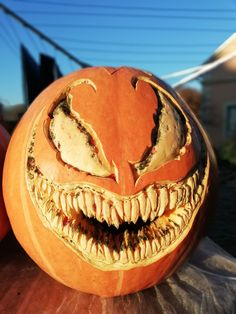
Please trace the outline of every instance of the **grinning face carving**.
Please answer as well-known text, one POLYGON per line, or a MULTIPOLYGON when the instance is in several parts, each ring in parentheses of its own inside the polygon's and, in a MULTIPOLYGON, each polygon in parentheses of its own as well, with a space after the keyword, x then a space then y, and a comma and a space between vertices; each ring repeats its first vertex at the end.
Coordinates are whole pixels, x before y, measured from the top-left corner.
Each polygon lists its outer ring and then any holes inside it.
POLYGON ((208 186, 209 166, 209 158, 204 141, 196 124, 187 108, 179 103, 176 97, 163 83, 146 73, 125 68, 115 69, 108 68, 102 70, 102 77, 97 75, 86 76, 73 81, 67 85, 50 106, 45 107, 34 123, 27 150, 27 187, 42 223, 83 259, 101 270, 128 269, 151 264, 174 250, 184 239, 190 231, 199 210, 204 201, 208 186))

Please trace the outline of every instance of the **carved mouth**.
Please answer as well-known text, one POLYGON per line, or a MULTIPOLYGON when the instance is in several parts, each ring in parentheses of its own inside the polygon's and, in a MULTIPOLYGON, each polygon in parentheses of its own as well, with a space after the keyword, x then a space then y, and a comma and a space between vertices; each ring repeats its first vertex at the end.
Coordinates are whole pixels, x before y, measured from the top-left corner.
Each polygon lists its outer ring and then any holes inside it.
POLYGON ((28 172, 27 181, 32 199, 45 226, 51 230, 78 254, 98 268, 109 270, 116 269, 127 269, 142 265, 147 265, 157 260, 167 253, 173 250, 186 236, 205 197, 209 167, 209 162, 200 162, 197 168, 186 178, 180 182, 161 185, 156 183, 149 186, 135 195, 123 196, 113 193, 99 187, 86 184, 58 184, 51 182, 39 172, 32 157, 28 157, 28 172))

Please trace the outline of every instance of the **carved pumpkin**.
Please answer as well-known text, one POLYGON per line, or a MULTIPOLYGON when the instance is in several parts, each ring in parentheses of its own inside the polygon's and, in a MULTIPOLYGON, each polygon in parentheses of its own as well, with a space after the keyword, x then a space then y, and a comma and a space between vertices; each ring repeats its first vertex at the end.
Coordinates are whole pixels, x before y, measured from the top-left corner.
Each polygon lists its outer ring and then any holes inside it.
POLYGON ((126 294, 146 288, 166 278, 180 265, 195 244, 205 223, 208 198, 215 166, 211 147, 202 129, 189 110, 177 94, 161 81, 150 74, 131 68, 97 68, 84 69, 60 79, 47 88, 32 104, 15 131, 8 150, 4 174, 4 196, 11 223, 17 238, 28 253, 42 269, 59 281, 78 290, 105 296, 110 296, 126 294))
POLYGON ((7 148, 8 143, 10 138, 10 136, 6 130, 0 124, 0 180, 1 178, 0 185, 0 240, 4 239, 3 238, 9 230, 10 228, 9 221, 6 214, 3 198, 2 191, 2 175, 4 160, 7 148))

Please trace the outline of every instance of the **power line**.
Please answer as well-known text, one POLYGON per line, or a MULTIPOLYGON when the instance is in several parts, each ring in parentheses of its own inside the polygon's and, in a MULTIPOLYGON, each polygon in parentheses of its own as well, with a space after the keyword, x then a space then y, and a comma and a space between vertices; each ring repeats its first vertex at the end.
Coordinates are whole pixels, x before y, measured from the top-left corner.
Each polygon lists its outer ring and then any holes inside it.
POLYGON ((57 40, 71 42, 77 42, 82 44, 97 45, 112 45, 116 46, 135 47, 142 47, 146 46, 156 48, 154 47, 163 48, 171 47, 178 48, 188 48, 209 47, 214 47, 218 45, 218 43, 208 43, 210 42, 204 43, 194 43, 196 44, 183 42, 182 43, 178 42, 179 43, 148 43, 132 42, 134 43, 128 42, 107 41, 102 40, 100 41, 77 39, 79 38, 71 38, 56 36, 53 37, 57 40))
POLYGON ((195 61, 199 62, 198 58, 195 59, 191 57, 192 58, 186 58, 186 57, 183 59, 173 58, 173 56, 172 55, 170 59, 162 58, 158 57, 153 59, 148 58, 146 59, 124 58, 116 57, 118 58, 106 57, 90 56, 86 56, 87 61, 88 60, 92 60, 94 62, 96 61, 109 63, 116 62, 114 63, 133 64, 137 63, 150 64, 156 64, 161 63, 161 64, 165 63, 172 64, 176 64, 180 62, 191 62, 195 61))
POLYGON ((158 31, 170 31, 197 32, 203 32, 224 33, 229 32, 231 33, 235 31, 234 29, 225 29, 219 28, 221 29, 215 28, 202 28, 186 27, 187 28, 180 27, 172 27, 148 26, 144 26, 136 25, 138 26, 122 25, 113 25, 109 24, 105 25, 85 24, 78 24, 76 23, 72 24, 54 23, 50 24, 46 23, 36 23, 37 26, 49 28, 54 28, 52 27, 61 28, 78 28, 97 29, 104 29, 108 30, 111 29, 124 30, 128 31, 127 30, 158 31))
POLYGON ((35 11, 17 10, 16 12, 21 14, 40 15, 40 14, 47 15, 64 15, 62 16, 68 15, 73 16, 71 15, 82 16, 86 16, 107 17, 119 17, 126 18, 124 17, 131 18, 145 18, 166 19, 174 19, 201 20, 206 20, 208 21, 212 20, 221 21, 235 21, 236 17, 226 17, 218 16, 220 17, 200 16, 178 15, 179 16, 173 15, 156 15, 150 14, 152 15, 138 14, 134 14, 112 13, 104 13, 96 12, 98 13, 90 12, 85 12, 65 11, 61 12, 51 11, 35 11))
POLYGON ((38 48, 38 43, 36 42, 34 37, 33 34, 26 29, 24 27, 26 34, 27 32, 27 35, 29 39, 35 48, 35 49, 37 53, 41 50, 38 48))
POLYGON ((38 36, 43 40, 48 43, 52 46, 54 47, 69 58, 78 64, 82 67, 87 67, 91 65, 81 61, 55 42, 43 33, 29 23, 28 22, 17 15, 12 11, 4 5, 0 3, 0 9, 2 9, 4 13, 11 16, 26 28, 27 28, 37 35, 38 36))
MULTIPOLYGON (((214 8, 188 8, 184 7, 184 8, 162 7, 150 7, 144 6, 146 7, 140 6, 137 7, 133 6, 119 6, 113 5, 91 4, 80 4, 72 2, 54 2, 39 0, 33 4, 44 4, 56 6, 64 6, 68 7, 68 6, 72 7, 87 8, 92 9, 90 8, 95 8, 121 10, 130 10, 135 11, 133 10, 150 11, 161 11, 188 12, 220 12, 218 13, 227 12, 236 12, 236 9, 229 8, 231 9, 222 8, 218 9, 214 8)), ((30 2, 23 0, 14 0, 12 1, 19 2, 29 3, 30 2)))
POLYGON ((16 45, 20 44, 19 43, 19 37, 18 39, 17 34, 18 33, 14 32, 11 21, 10 22, 10 17, 6 15, 5 16, 5 22, 7 23, 8 27, 5 27, 4 23, 2 23, 2 28, 4 29, 5 33, 7 33, 9 37, 10 37, 13 42, 16 42, 16 45))
MULTIPOLYGON (((5 37, 5 33, 1 34, 3 33, 0 33, 0 36, 2 40, 12 53, 16 56, 17 54, 14 48, 14 45, 13 47, 11 42, 10 42, 8 37, 5 37)), ((1 22, 0 24, 1 26, 1 22)))
POLYGON ((19 44, 20 41, 20 35, 18 30, 15 24, 15 21, 12 20, 12 16, 8 16, 7 14, 7 19, 9 22, 10 27, 13 31, 13 33, 17 38, 19 44))
POLYGON ((204 54, 208 52, 208 51, 204 50, 206 51, 172 51, 174 50, 168 51, 160 51, 136 50, 125 50, 115 49, 117 50, 107 49, 88 48, 72 47, 66 47, 67 49, 76 51, 80 52, 95 53, 103 53, 107 54, 114 53, 123 53, 130 54, 134 55, 135 54, 158 55, 162 54, 169 55, 184 55, 188 54, 195 55, 204 54))

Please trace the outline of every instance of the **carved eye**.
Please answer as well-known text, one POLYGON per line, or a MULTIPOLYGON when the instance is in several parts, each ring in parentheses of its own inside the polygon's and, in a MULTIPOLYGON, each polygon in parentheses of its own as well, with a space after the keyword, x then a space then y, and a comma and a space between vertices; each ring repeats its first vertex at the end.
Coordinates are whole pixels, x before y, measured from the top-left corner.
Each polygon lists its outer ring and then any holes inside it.
POLYGON ((165 164, 170 161, 177 158, 182 152, 184 146, 189 139, 188 139, 185 119, 180 111, 177 110, 171 102, 165 95, 160 92, 155 91, 159 100, 158 111, 154 117, 155 122, 156 126, 152 133, 152 147, 148 148, 144 154, 144 157, 139 161, 132 164, 136 173, 139 176, 145 173, 153 171, 157 169, 165 164))
POLYGON ((79 114, 71 109, 70 104, 70 98, 65 99, 53 110, 53 117, 50 122, 49 129, 50 136, 55 146, 60 153, 61 159, 66 163, 81 171, 83 171, 96 176, 107 177, 113 174, 113 170, 105 155, 100 142, 96 134, 90 125, 81 119, 79 114))

